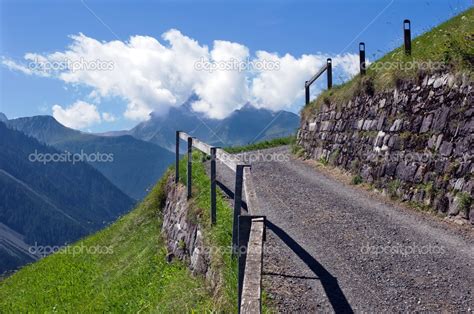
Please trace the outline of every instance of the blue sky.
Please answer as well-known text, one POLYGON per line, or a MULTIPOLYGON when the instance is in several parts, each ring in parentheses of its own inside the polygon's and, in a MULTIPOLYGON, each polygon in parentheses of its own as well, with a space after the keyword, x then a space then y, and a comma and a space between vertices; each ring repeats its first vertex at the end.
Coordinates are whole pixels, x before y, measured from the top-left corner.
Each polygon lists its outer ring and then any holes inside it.
MULTIPOLYGON (((232 54, 246 47, 251 58, 255 58, 256 51, 262 50, 280 57, 289 54, 294 58, 290 63, 296 67, 306 65, 301 55, 313 55, 322 57, 357 53, 358 41, 366 41, 368 59, 374 60, 402 43, 401 22, 406 18, 412 19, 413 33, 419 34, 459 13, 472 5, 472 0, 379 0, 261 1, 157 1, 10 1, 0 0, 0 57, 20 63, 27 52, 47 56, 54 52, 66 52, 73 41, 69 36, 81 33, 99 43, 115 41, 127 42, 131 36, 139 35, 157 39, 164 46, 171 45, 161 36, 172 28, 198 43, 200 47, 208 47, 211 52, 215 47, 215 40, 238 43, 239 47, 232 46, 232 54)), ((185 87, 166 87, 171 92, 164 98, 154 95, 149 98, 138 96, 128 96, 127 92, 136 93, 137 85, 129 87, 121 80, 116 87, 123 90, 92 98, 90 93, 100 88, 86 79, 78 78, 73 84, 57 77, 46 77, 26 74, 3 65, 0 69, 0 111, 5 113, 9 118, 42 114, 52 114, 52 106, 57 105, 64 109, 79 101, 96 106, 99 113, 108 113, 116 119, 106 119, 102 116, 93 123, 80 126, 83 130, 102 131, 129 128, 138 123, 139 118, 129 119, 140 115, 123 116, 129 102, 136 102, 142 112, 168 106, 174 101, 178 104, 187 92, 185 87), (146 101, 157 102, 147 106, 146 101)), ((270 108, 298 111, 302 104, 301 94, 294 96, 290 91, 277 97, 293 102, 284 106, 271 98, 253 85, 244 86, 242 82, 250 78, 233 76, 228 82, 239 84, 236 93, 242 93, 241 89, 270 108)), ((221 116, 226 114, 233 104, 221 109, 217 103, 223 97, 215 95, 218 85, 211 91, 206 85, 208 81, 215 85, 216 78, 206 78, 198 83, 190 82, 188 86, 196 86, 208 100, 195 106, 201 110, 214 110, 221 116)), ((146 74, 137 77, 163 77, 158 73, 146 74)), ((308 66, 315 67, 318 61, 317 57, 309 61, 308 66)), ((221 94, 233 89, 232 85, 224 85, 221 94)), ((233 95, 235 102, 244 102, 245 98, 233 95)), ((259 82, 265 86, 266 79, 263 75, 259 82)), ((128 72, 117 72, 117 75, 127 76, 128 72)), ((110 53, 109 46, 102 55, 110 53)), ((133 74, 130 80, 137 80, 133 74)), ((149 68, 157 63, 150 63, 149 68)))

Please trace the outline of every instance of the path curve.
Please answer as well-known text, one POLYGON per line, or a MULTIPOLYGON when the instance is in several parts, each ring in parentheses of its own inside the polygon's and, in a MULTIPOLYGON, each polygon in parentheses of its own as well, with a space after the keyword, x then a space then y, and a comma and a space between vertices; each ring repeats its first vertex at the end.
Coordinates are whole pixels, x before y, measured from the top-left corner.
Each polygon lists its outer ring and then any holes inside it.
MULTIPOLYGON (((443 222, 433 217, 385 203, 372 197, 370 193, 340 182, 318 171, 307 163, 292 157, 287 146, 261 151, 267 155, 279 156, 275 162, 252 162, 252 171, 262 212, 268 218, 267 239, 265 246, 263 283, 270 303, 282 312, 360 312, 433 310, 438 311, 473 311, 474 258, 473 233, 443 222)), ((233 175, 218 164, 218 180, 232 192, 233 175)))

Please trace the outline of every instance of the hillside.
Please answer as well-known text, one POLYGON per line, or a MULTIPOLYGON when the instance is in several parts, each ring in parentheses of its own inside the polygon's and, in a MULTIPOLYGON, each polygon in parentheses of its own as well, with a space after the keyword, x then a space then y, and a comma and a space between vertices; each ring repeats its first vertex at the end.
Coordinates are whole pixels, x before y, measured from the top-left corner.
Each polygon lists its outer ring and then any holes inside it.
POLYGON ((142 199, 147 193, 147 189, 151 188, 158 178, 160 178, 174 157, 172 153, 156 145, 136 139, 129 135, 113 137, 104 137, 85 133, 65 127, 50 116, 36 116, 9 120, 7 124, 12 128, 20 131, 62 151, 91 154, 100 153, 113 154, 113 162, 89 162, 92 166, 98 170, 121 190, 134 199, 142 199))
POLYGON ((24 263, 23 254, 17 255, 11 246, 19 248, 24 251, 24 244, 33 245, 61 245, 75 240, 94 231, 98 230, 129 210, 133 205, 133 201, 105 178, 102 174, 86 163, 54 162, 45 163, 30 161, 31 154, 58 154, 59 152, 53 148, 44 145, 20 132, 9 129, 4 124, 0 123, 0 224, 3 224, 2 233, 1 258, 10 261, 0 264, 0 272, 11 269, 24 263))
MULTIPOLYGON (((230 257, 230 251, 222 255, 218 253, 214 256, 213 265, 218 268, 218 276, 224 276, 224 281, 219 282, 216 292, 211 293, 202 275, 193 276, 185 263, 175 258, 168 264, 166 244, 162 234, 162 210, 168 196, 165 188, 169 175, 169 171, 137 207, 112 225, 68 247, 64 250, 25 267, 10 277, 0 282, 0 312, 11 312, 29 310, 44 312, 56 311, 65 312, 172 312, 176 313, 220 311, 229 312, 235 305, 236 281, 235 264, 230 257)), ((223 247, 231 241, 232 212, 219 193, 217 210, 220 221, 219 225, 210 230, 208 212, 201 209, 209 207, 208 193, 196 195, 190 202, 198 215, 194 216, 205 226, 206 243, 223 247)), ((202 164, 197 163, 193 169, 194 190, 209 190, 209 181, 202 164)))
POLYGON ((358 75, 351 80, 330 90, 322 92, 318 98, 302 109, 302 116, 320 107, 324 103, 335 102, 340 104, 349 100, 358 95, 367 93, 371 94, 384 91, 397 86, 404 80, 415 80, 426 73, 443 71, 458 72, 468 72, 473 80, 474 58, 474 8, 472 8, 443 23, 429 31, 417 37, 412 39, 412 53, 410 57, 405 54, 403 45, 369 65, 366 76, 362 77, 358 75))

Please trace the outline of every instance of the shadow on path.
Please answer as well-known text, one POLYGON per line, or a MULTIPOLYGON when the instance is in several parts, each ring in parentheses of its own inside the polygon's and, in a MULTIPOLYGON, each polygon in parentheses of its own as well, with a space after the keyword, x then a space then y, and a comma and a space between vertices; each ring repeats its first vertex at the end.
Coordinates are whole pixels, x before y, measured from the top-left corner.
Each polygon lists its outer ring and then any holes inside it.
MULTIPOLYGON (((221 182, 217 180, 216 179, 216 184, 223 192, 228 197, 233 200, 234 198, 234 194, 232 190, 231 190, 221 182)), ((242 208, 246 211, 248 211, 246 202, 243 199, 242 201, 242 208)))
POLYGON ((325 268, 283 230, 268 220, 266 220, 267 227, 272 231, 296 254, 311 270, 319 279, 333 308, 336 313, 353 313, 353 311, 337 281, 337 278, 333 277, 325 268))

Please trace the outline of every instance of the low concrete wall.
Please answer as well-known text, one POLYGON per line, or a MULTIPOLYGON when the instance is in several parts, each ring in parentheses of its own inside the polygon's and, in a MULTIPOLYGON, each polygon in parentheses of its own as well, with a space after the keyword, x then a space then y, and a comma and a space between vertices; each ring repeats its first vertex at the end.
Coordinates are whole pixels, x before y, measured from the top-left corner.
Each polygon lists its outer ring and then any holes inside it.
POLYGON ((265 222, 264 218, 254 218, 252 222, 248 244, 245 268, 245 273, 243 285, 240 309, 241 313, 261 313, 261 295, 262 273, 263 251, 263 244, 265 228, 265 222))

